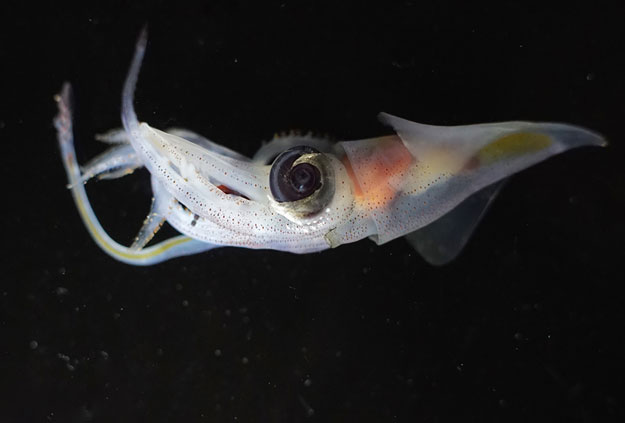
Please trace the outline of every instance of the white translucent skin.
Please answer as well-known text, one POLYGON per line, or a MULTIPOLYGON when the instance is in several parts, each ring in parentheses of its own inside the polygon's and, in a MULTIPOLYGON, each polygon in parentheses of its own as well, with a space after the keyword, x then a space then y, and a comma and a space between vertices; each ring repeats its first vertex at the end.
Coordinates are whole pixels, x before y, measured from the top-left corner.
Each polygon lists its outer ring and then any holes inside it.
POLYGON ((130 264, 145 265, 221 246, 273 249, 297 253, 315 252, 368 237, 380 244, 414 231, 438 219, 472 194, 484 187, 562 151, 584 145, 604 145, 604 140, 598 135, 585 129, 564 124, 516 122, 449 127, 423 125, 385 114, 379 117, 396 131, 397 135, 331 144, 324 140, 307 135, 281 137, 266 145, 251 159, 184 129, 162 131, 139 122, 133 108, 133 95, 146 43, 146 35, 144 31, 140 37, 122 95, 122 119, 124 131, 112 131, 99 138, 105 142, 122 143, 92 161, 81 173, 75 160, 67 84, 59 98, 59 115, 55 122, 70 186, 82 218, 94 239, 111 256, 130 264), (151 211, 133 245, 126 248, 112 240, 102 228, 90 206, 83 185, 91 176, 118 177, 144 165, 151 173, 154 199, 151 211), (335 193, 330 202, 318 213, 302 219, 288 212, 288 204, 274 202, 269 187, 270 159, 283 150, 301 144, 310 145, 327 155, 335 174, 335 193), (147 247, 147 243, 165 220, 184 235, 147 247), (506 135, 529 134, 528 140, 537 144, 532 148, 519 147, 517 139, 501 144, 506 135), (505 147, 503 154, 493 154, 491 146, 498 142, 505 147))
POLYGON ((358 201, 350 224, 336 229, 331 236, 337 245, 369 236, 379 245, 417 230, 438 219, 471 195, 481 189, 550 157, 572 148, 584 146, 605 146, 605 141, 600 135, 581 127, 558 123, 509 122, 447 127, 420 124, 383 113, 379 119, 390 126, 398 133, 398 137, 387 137, 386 142, 381 143, 380 138, 340 143, 343 148, 359 183, 371 178, 372 168, 377 168, 376 178, 386 192, 394 193, 392 200, 380 205, 378 196, 381 187, 365 192, 366 201, 358 201), (517 149, 497 150, 497 144, 508 137, 525 136, 530 142, 532 137, 549 145, 524 148, 521 144, 517 149), (397 173, 380 171, 381 168, 390 167, 398 161, 397 151, 403 148, 410 164, 397 173), (473 163, 482 150, 493 154, 498 152, 501 156, 486 163, 473 163))

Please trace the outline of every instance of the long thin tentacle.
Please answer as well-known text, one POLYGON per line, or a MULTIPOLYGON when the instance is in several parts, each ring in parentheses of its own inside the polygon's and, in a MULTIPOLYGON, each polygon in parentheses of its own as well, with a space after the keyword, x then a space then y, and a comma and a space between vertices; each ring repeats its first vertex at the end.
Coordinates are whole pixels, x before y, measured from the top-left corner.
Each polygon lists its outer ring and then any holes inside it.
POLYGON ((55 97, 58 104, 58 114, 54 120, 54 124, 57 130, 57 136, 69 184, 76 206, 85 225, 95 242, 107 253, 114 258, 123 262, 134 265, 149 265, 161 262, 175 257, 192 254, 218 247, 217 245, 201 242, 185 236, 176 236, 144 249, 136 250, 123 246, 112 239, 102 227, 94 213, 87 196, 81 177, 80 169, 76 159, 73 137, 72 120, 72 114, 70 105, 71 87, 69 83, 65 83, 60 94, 55 97))

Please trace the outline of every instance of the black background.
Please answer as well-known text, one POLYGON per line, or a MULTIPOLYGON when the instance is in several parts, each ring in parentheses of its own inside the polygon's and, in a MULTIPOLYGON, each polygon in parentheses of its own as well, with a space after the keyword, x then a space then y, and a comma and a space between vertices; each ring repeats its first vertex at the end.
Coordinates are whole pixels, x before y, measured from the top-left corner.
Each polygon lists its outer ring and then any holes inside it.
MULTIPOLYGON (((427 2, 283 2, 213 1, 188 5, 178 2, 109 2, 105 8, 3 4, 0 53, 2 93, 0 120, 2 195, 2 281, 0 285, 0 422, 110 422, 165 421, 250 422, 623 421, 625 370, 624 224, 625 6, 592 2, 532 6, 522 2, 475 3, 427 2), (224 248, 146 268, 131 267, 108 258, 90 239, 71 202, 51 123, 56 110, 52 98, 66 79, 75 85, 77 155, 82 163, 104 149, 92 135, 119 125, 121 87, 139 29, 149 23, 149 46, 137 90, 138 117, 156 127, 183 126, 250 156, 275 131, 298 129, 330 134, 337 139, 357 139, 389 133, 375 118, 380 110, 421 122, 445 125, 511 120, 563 121, 591 127, 611 140, 608 149, 581 149, 560 155, 515 176, 500 195, 462 256, 448 267, 431 268, 401 239, 379 247, 366 240, 321 253, 298 256, 279 252, 224 248)), ((103 225, 118 241, 130 242, 147 211, 150 195, 147 174, 142 170, 122 180, 89 184, 88 191, 103 225)))

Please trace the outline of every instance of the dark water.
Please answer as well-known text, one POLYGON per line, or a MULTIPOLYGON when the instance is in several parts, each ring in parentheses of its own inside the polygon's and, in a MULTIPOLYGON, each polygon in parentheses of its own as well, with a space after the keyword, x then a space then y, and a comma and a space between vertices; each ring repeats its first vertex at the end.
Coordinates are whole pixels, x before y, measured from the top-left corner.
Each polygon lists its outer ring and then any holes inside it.
MULTIPOLYGON (((625 412, 624 275, 625 204, 624 161, 625 84, 623 6, 602 7, 586 2, 559 8, 534 8, 513 2, 482 6, 470 5, 375 2, 367 6, 346 3, 213 1, 186 7, 172 2, 126 5, 115 1, 104 9, 3 7, 0 55, 3 88, 0 119, 3 188, 3 274, 0 286, 0 422, 135 422, 139 421, 276 422, 552 421, 619 421, 625 412), (298 256, 283 253, 226 248, 145 268, 130 267, 108 258, 88 237, 70 199, 51 124, 55 109, 52 97, 66 79, 75 84, 77 153, 82 163, 104 149, 91 136, 119 124, 120 91, 138 31, 147 20, 151 36, 137 94, 137 114, 155 127, 186 126, 247 155, 278 130, 309 129, 341 139, 356 139, 389 133, 374 118, 380 110, 422 122, 447 125, 509 120, 561 121, 587 126, 605 135, 611 143, 608 149, 579 149, 551 159, 514 177, 502 192, 462 256, 444 268, 429 267, 401 239, 380 247, 367 240, 322 253, 298 256)), ((125 179, 89 185, 89 192, 104 226, 120 241, 130 242, 148 209, 150 194, 147 173, 140 172, 125 179)))

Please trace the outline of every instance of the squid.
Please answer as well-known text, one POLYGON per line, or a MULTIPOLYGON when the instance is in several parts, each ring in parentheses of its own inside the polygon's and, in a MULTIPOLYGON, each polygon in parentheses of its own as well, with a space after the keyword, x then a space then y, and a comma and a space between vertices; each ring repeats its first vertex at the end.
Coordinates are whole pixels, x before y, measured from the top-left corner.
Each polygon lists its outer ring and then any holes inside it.
POLYGON ((66 82, 57 96, 58 112, 54 123, 70 190, 79 213, 93 240, 114 259, 133 265, 147 265, 224 246, 279 250, 294 253, 317 252, 367 238, 380 245, 404 236, 426 261, 434 265, 447 264, 459 254, 492 201, 509 176, 552 156, 576 147, 607 145, 602 136, 585 128, 561 123, 539 123, 518 121, 445 127, 421 124, 385 113, 379 115, 380 121, 394 130, 395 134, 360 140, 333 142, 311 135, 291 134, 278 137, 261 147, 253 157, 249 158, 185 129, 160 130, 138 120, 133 107, 134 92, 147 42, 145 29, 139 37, 122 92, 122 129, 112 130, 95 138, 111 145, 109 149, 82 167, 77 164, 72 127, 71 86, 66 82), (112 239, 98 221, 85 191, 85 183, 93 178, 112 179, 128 174, 143 166, 150 172, 153 196, 151 208, 132 245, 124 246, 112 239), (148 246, 165 221, 181 234, 148 246))

